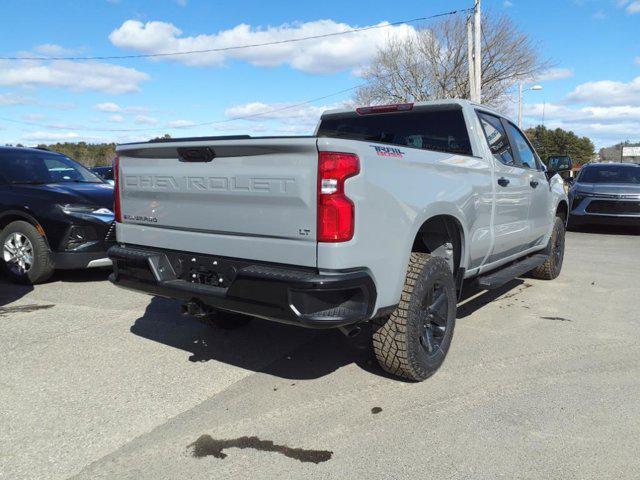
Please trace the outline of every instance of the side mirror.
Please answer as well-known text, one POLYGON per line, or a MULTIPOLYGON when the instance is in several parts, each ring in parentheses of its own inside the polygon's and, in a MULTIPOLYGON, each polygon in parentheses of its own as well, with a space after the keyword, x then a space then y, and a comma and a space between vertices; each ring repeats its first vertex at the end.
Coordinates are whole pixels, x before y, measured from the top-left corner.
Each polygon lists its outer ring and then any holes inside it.
POLYGON ((572 159, 567 156, 561 156, 557 157, 549 157, 547 163, 548 166, 547 171, 550 176, 557 173, 570 171, 573 165, 572 159))

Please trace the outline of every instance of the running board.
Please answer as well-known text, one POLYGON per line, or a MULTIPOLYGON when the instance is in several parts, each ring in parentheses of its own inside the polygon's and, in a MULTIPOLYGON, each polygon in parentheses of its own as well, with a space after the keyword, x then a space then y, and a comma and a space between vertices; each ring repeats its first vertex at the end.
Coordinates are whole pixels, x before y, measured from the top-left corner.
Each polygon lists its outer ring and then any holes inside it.
POLYGON ((544 254, 537 254, 506 266, 482 276, 478 277, 477 284, 479 288, 488 290, 497 289, 515 278, 523 275, 544 263, 549 257, 544 254))

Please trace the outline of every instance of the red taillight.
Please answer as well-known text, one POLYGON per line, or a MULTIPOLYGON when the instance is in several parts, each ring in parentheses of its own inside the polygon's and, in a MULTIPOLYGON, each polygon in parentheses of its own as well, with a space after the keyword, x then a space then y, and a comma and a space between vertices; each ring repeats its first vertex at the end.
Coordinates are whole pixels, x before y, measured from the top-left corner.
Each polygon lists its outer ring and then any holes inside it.
POLYGON ((116 222, 122 222, 121 200, 120 198, 121 194, 120 189, 120 170, 119 165, 120 161, 118 156, 116 156, 113 161, 114 187, 114 214, 116 222))
POLYGON ((345 180, 359 173, 360 169, 358 157, 354 154, 330 152, 319 152, 318 167, 318 195, 317 240, 321 242, 342 242, 350 240, 354 233, 354 204, 344 193, 345 180))
POLYGON ((413 103, 405 103, 401 104, 395 104, 381 105, 365 107, 356 108, 356 112, 361 115, 384 113, 408 111, 412 110, 414 105, 413 103))

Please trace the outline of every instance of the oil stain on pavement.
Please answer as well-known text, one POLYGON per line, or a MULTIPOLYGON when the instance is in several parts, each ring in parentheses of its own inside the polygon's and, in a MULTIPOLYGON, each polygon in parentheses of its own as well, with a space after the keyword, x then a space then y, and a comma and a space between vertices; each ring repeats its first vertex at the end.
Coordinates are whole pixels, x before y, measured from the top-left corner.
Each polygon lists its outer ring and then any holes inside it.
POLYGON ((554 316, 543 316, 539 318, 541 318, 546 320, 561 321, 566 322, 570 322, 573 320, 564 317, 554 316))
POLYGON ((299 448, 292 448, 285 445, 277 445, 272 441, 266 440, 262 440, 257 437, 248 437, 246 436, 235 439, 216 440, 209 435, 203 434, 194 442, 186 447, 193 448, 193 456, 197 458, 202 458, 208 456, 223 459, 228 456, 222 451, 230 448, 251 449, 262 451, 279 453, 287 457, 295 459, 301 462, 310 462, 316 464, 330 460, 334 452, 323 450, 311 450, 299 448))
POLYGON ((27 305, 8 307, 0 307, 0 317, 6 316, 15 313, 28 313, 40 310, 50 309, 55 306, 52 304, 39 305, 35 304, 29 304, 27 305))

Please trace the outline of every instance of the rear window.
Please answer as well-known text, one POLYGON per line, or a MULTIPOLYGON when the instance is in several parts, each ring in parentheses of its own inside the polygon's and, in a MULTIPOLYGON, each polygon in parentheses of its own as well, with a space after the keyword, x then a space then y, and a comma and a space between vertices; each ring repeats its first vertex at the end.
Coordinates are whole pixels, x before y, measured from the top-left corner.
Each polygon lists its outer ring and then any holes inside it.
POLYGON ((318 132, 319 137, 343 138, 404 146, 414 148, 468 155, 472 155, 469 137, 461 109, 423 109, 409 112, 404 112, 364 115, 360 115, 356 113, 328 115, 322 118, 318 132))

